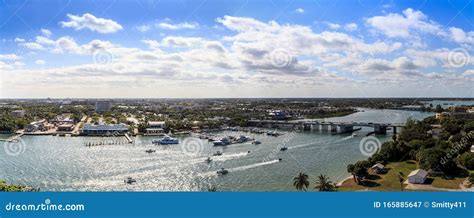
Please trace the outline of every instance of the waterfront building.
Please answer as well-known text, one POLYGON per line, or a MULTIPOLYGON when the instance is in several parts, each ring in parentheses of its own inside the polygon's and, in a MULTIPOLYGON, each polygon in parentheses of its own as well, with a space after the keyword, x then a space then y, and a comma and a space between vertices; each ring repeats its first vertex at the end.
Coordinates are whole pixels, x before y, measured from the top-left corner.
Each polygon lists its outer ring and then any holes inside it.
POLYGON ((74 125, 72 124, 62 124, 58 126, 57 129, 58 132, 69 132, 73 131, 74 127, 74 125))
POLYGON ((69 116, 65 115, 59 115, 55 117, 55 118, 48 121, 49 123, 60 124, 70 124, 74 123, 74 119, 73 121, 69 116))
POLYGON ((50 124, 45 120, 47 119, 44 119, 40 120, 32 122, 25 127, 25 131, 28 132, 46 131, 50 130, 50 129, 54 128, 54 125, 50 124))
POLYGON ((110 101, 97 101, 95 105, 95 111, 98 113, 103 113, 109 111, 111 109, 112 105, 110 101))
POLYGON ((11 114, 12 116, 17 118, 21 118, 25 116, 25 110, 15 110, 11 112, 11 114))
POLYGON ((448 112, 440 112, 442 113, 437 113, 435 114, 435 118, 439 120, 442 119, 446 118, 450 116, 450 113, 448 112))
POLYGON ((148 124, 148 128, 146 128, 146 135, 162 135, 164 134, 165 122, 163 121, 149 121, 148 124))
POLYGON ((428 174, 428 172, 424 170, 420 169, 419 169, 412 171, 408 176, 408 182, 414 184, 423 184, 427 178, 428 174))
POLYGON ((81 130, 81 135, 123 135, 127 133, 128 133, 128 125, 124 124, 111 124, 113 125, 101 124, 97 125, 85 124, 83 128, 81 130))

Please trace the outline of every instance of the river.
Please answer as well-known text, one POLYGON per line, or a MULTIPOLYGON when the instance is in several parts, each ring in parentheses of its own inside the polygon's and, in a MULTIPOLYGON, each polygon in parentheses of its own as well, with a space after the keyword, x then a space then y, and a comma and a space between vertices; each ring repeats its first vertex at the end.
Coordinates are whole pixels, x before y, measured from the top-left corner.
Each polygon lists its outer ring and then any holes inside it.
MULTIPOLYGON (((368 157, 360 152, 359 143, 371 128, 362 128, 354 138, 349 134, 334 135, 317 132, 298 132, 280 131, 283 135, 276 137, 259 134, 225 131, 215 134, 224 135, 248 135, 263 143, 256 145, 249 143, 231 145, 224 147, 215 147, 207 141, 192 137, 179 137, 180 145, 152 145, 151 141, 158 137, 136 136, 134 144, 87 147, 83 143, 98 141, 124 140, 122 138, 37 136, 23 136, 20 143, 11 143, 3 142, 0 151, 0 178, 14 184, 21 184, 39 188, 43 191, 207 191, 209 186, 215 186, 218 191, 294 191, 292 184, 294 176, 301 172, 308 173, 312 187, 319 174, 327 174, 334 183, 347 177, 346 165, 368 157), (224 152, 222 156, 214 157, 212 163, 206 163, 205 159, 219 149, 224 152), (217 176, 216 171, 221 168, 229 169, 229 175, 217 176), (124 184, 125 177, 133 177, 137 182, 131 185, 124 184), (281 145, 287 146, 289 150, 283 151, 278 150, 281 145), (146 149, 156 149, 155 153, 147 154, 146 149)), ((426 112, 366 109, 366 110, 342 117, 326 119, 332 121, 403 123, 407 118, 422 119, 433 114, 426 112)), ((381 142, 392 140, 390 134, 376 136, 381 142)))

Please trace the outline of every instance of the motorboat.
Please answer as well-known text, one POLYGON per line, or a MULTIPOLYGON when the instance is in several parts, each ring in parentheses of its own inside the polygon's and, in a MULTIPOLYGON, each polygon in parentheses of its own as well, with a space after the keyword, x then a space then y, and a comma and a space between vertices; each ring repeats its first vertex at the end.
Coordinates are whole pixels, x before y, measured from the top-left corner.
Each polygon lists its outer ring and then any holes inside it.
POLYGON ((223 168, 222 168, 216 172, 218 173, 216 174, 221 175, 225 175, 229 173, 229 171, 223 168))
POLYGON ((259 141, 254 141, 251 143, 257 145, 260 144, 262 143, 259 141))
POLYGON ((157 151, 153 149, 147 149, 149 150, 145 150, 145 152, 151 154, 149 153, 153 153, 157 151))
POLYGON ((358 135, 356 133, 352 133, 351 137, 354 138, 358 135))
POLYGON ((155 144, 167 145, 170 144, 179 144, 179 140, 175 138, 173 138, 167 135, 164 136, 164 137, 158 140, 153 140, 152 143, 155 144))
POLYGON ((252 139, 248 136, 241 135, 237 140, 238 143, 243 143, 251 140, 252 139))
POLYGON ((282 160, 282 158, 277 159, 281 162, 282 160))
POLYGON ((221 151, 217 151, 212 155, 215 156, 221 156, 223 153, 221 151))
POLYGON ((215 146, 225 146, 231 144, 231 140, 227 137, 223 137, 225 138, 222 138, 219 140, 214 141, 213 144, 215 146))
POLYGON ((212 160, 209 156, 205 161, 208 163, 212 162, 212 160))
POLYGON ((129 184, 137 183, 136 182, 136 180, 131 177, 127 177, 124 181, 124 183, 129 184))
POLYGON ((286 146, 282 147, 281 146, 280 151, 284 151, 288 150, 288 147, 284 147, 286 146))

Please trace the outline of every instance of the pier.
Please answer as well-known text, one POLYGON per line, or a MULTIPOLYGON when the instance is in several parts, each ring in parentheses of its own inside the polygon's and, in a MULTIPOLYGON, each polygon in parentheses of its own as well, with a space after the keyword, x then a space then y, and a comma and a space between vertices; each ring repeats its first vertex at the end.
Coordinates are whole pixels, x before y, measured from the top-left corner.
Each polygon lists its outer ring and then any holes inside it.
POLYGON ((129 143, 133 143, 133 139, 127 134, 129 133, 127 133, 124 135, 127 140, 129 143))
POLYGON ((16 142, 18 138, 19 139, 22 135, 23 137, 24 133, 19 133, 21 134, 17 134, 6 139, 0 139, 0 141, 11 142, 16 142))
POLYGON ((307 131, 312 131, 329 132, 333 134, 338 134, 351 133, 359 130, 363 127, 370 127, 374 128, 374 134, 386 134, 388 129, 392 128, 393 134, 397 134, 397 128, 401 128, 406 125, 403 123, 374 123, 370 122, 366 123, 360 122, 332 122, 310 121, 295 120, 289 121, 267 120, 251 120, 247 122, 252 126, 271 128, 296 129, 307 131))

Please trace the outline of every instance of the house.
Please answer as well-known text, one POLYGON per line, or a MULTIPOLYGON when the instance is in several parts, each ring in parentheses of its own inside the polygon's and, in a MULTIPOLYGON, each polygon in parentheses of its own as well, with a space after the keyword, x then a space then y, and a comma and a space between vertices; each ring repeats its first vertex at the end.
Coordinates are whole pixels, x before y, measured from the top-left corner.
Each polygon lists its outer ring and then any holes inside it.
POLYGON ((469 109, 468 108, 467 113, 474 113, 474 107, 473 107, 469 109))
POLYGON ((66 115, 59 115, 55 117, 55 118, 48 121, 49 123, 60 124, 71 124, 75 122, 68 116, 66 115))
POLYGON ((128 125, 124 124, 111 124, 113 125, 101 124, 97 125, 85 124, 83 128, 81 130, 81 135, 123 135, 127 133, 128 133, 128 125))
POLYGON ((427 178, 428 174, 428 172, 424 170, 420 169, 419 169, 412 171, 408 176, 408 182, 414 184, 423 184, 427 178))
POLYGON ((25 110, 15 110, 11 112, 11 114, 12 116, 17 118, 21 118, 25 116, 25 110))
POLYGON ((41 119, 43 120, 40 120, 32 122, 25 127, 25 131, 28 132, 45 131, 47 131, 55 127, 54 126, 54 125, 47 123, 46 119, 41 119))
POLYGON ((379 163, 378 163, 374 165, 370 168, 374 171, 373 172, 377 173, 377 174, 386 172, 386 170, 384 166, 385 165, 383 165, 379 163))
POLYGON ((446 118, 450 116, 450 113, 448 112, 440 112, 442 113, 437 113, 435 114, 435 118, 439 120, 442 119, 446 118))
POLYGON ((165 122, 163 121, 149 121, 148 124, 148 128, 146 128, 146 130, 145 134, 148 135, 162 135, 164 134, 165 122))
POLYGON ((69 132, 73 131, 74 127, 74 125, 72 124, 62 124, 58 126, 57 131, 60 132, 69 132))

